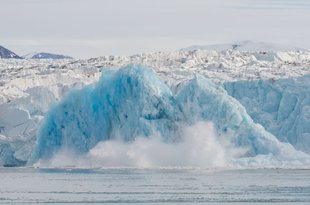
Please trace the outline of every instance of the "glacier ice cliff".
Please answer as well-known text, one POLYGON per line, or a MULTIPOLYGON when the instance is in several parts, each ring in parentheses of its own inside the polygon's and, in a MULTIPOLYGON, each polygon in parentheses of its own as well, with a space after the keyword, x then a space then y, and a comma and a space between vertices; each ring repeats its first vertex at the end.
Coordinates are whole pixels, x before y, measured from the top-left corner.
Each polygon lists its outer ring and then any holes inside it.
MULTIPOLYGON (((131 56, 104 56, 96 58, 74 60, 70 59, 54 60, 26 60, 0 59, 0 166, 13 166, 18 165, 17 161, 25 163, 33 151, 37 138, 46 114, 50 115, 54 103, 62 103, 68 93, 75 89, 79 89, 98 81, 103 71, 109 68, 117 69, 130 63, 141 64, 152 67, 161 80, 172 90, 172 98, 177 104, 172 103, 176 111, 175 122, 170 124, 177 127, 169 129, 165 135, 166 141, 173 141, 182 136, 182 127, 190 126, 190 131, 198 120, 217 120, 216 115, 208 115, 202 114, 207 107, 203 106, 194 109, 198 112, 191 115, 178 110, 181 109, 186 111, 186 107, 176 99, 181 91, 179 88, 190 82, 194 75, 199 74, 216 83, 225 83, 225 87, 229 94, 239 101, 254 122, 260 124, 270 133, 277 137, 280 141, 291 143, 295 148, 309 153, 308 120, 308 105, 307 101, 309 84, 305 77, 297 79, 295 78, 309 74, 310 58, 310 52, 304 51, 293 51, 285 52, 277 50, 268 52, 254 51, 223 50, 225 51, 197 50, 184 51, 145 53, 131 56), (274 95, 275 91, 282 95, 281 104, 277 112, 268 109, 273 103, 269 98, 274 95), (229 82, 235 81, 241 85, 230 89, 229 82), (260 94, 243 93, 243 91, 254 91, 260 94), (293 106, 296 96, 298 98, 295 108, 293 106), (260 86, 260 84, 269 84, 269 86, 260 86), (278 79, 282 79, 280 87, 278 79), (249 86, 256 87, 249 90, 249 86), (261 79, 262 83, 256 83, 261 79), (247 83, 239 82, 241 80, 247 83), (287 102, 288 106, 284 106, 287 102)), ((217 126, 218 138, 222 136, 237 142, 235 138, 237 131, 226 125, 213 125, 217 126), (227 130, 224 135, 220 133, 227 130)), ((153 129, 154 122, 150 127, 148 136, 158 128, 153 129)), ((264 161, 262 157, 258 156, 256 161, 260 164, 264 161)), ((111 136, 120 136, 116 128, 111 136)), ((270 157, 267 157, 264 163, 271 162, 270 157)), ((246 140, 242 142, 242 136, 239 143, 249 144, 246 140)), ((226 119, 222 119, 217 122, 227 123, 226 119)), ((82 91, 79 95, 87 96, 86 92, 82 91)), ((256 151, 248 149, 248 155, 256 151)), ((237 129, 241 130, 246 126, 244 125, 237 129)), ((275 104, 280 103, 276 97, 275 104)), ((201 98, 197 101, 203 102, 201 98)), ((214 111, 214 108, 207 111, 214 111)), ((124 121, 121 117, 119 121, 124 121)), ((201 96, 196 93, 197 97, 201 96)))
POLYGON ((258 80, 248 81, 226 82, 224 85, 228 93, 235 98, 244 106, 251 117, 255 122, 260 124, 269 132, 276 136, 281 141, 290 143, 297 149, 305 152, 310 153, 310 88, 310 75, 306 75, 302 77, 274 80, 258 80))
POLYGON ((86 153, 93 148, 100 142, 113 139, 120 139, 131 143, 138 137, 149 137, 155 134, 161 136, 166 143, 177 143, 182 140, 182 126, 194 124, 201 121, 209 121, 213 123, 218 136, 225 137, 235 146, 246 150, 241 157, 252 157, 260 155, 270 155, 291 158, 298 156, 304 157, 307 155, 295 150, 290 144, 281 142, 273 135, 267 131, 260 125, 255 123, 242 105, 237 100, 230 96, 222 86, 214 83, 201 75, 197 75, 191 80, 181 83, 174 92, 162 81, 152 69, 138 65, 130 65, 117 70, 109 70, 104 72, 99 82, 79 90, 73 91, 62 101, 50 109, 38 135, 38 140, 31 161, 34 162, 40 159, 49 159, 56 153, 63 149, 73 150, 78 153, 86 153))
POLYGON ((177 122, 180 117, 177 111, 176 103, 169 88, 157 78, 155 73, 151 70, 138 66, 136 67, 128 67, 117 71, 113 70, 105 72, 99 82, 93 86, 89 86, 81 90, 73 92, 67 96, 65 100, 51 110, 48 115, 46 121, 39 134, 38 143, 35 153, 35 158, 50 157, 58 148, 66 146, 80 152, 86 152, 96 145, 99 141, 118 138, 121 138, 127 141, 133 140, 136 135, 150 136, 154 131, 158 131, 168 140, 169 136, 174 136, 173 132, 177 130, 177 122))
POLYGON ((248 150, 246 154, 248 156, 255 156, 259 154, 267 154, 271 153, 276 155, 281 153, 283 146, 291 146, 279 143, 276 138, 265 130, 262 126, 255 124, 242 105, 236 100, 228 95, 226 91, 221 86, 213 84, 210 80, 198 75, 192 80, 185 84, 185 85, 178 94, 176 98, 181 108, 180 112, 185 115, 184 121, 194 122, 197 121, 212 121, 219 135, 225 135, 237 146, 242 147, 246 147, 248 150))
POLYGON ((36 131, 37 123, 35 119, 31 118, 29 112, 25 110, 11 106, 7 104, 2 104, 0 107, 0 162, 0 166, 20 166, 25 164, 31 155, 36 139, 36 131))

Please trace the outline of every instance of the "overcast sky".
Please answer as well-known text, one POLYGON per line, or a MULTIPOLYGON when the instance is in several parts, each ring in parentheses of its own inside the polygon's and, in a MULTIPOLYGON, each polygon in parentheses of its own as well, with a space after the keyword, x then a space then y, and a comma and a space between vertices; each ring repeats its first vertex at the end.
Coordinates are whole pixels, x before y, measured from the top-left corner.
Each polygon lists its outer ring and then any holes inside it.
POLYGON ((218 43, 227 43, 248 40, 270 42, 310 49, 310 0, 304 0, 163 0, 0 0, 0 44, 10 49, 20 55, 41 51, 65 54, 79 58, 113 54, 124 55, 151 51, 168 50, 175 50, 193 45, 202 45, 218 43))

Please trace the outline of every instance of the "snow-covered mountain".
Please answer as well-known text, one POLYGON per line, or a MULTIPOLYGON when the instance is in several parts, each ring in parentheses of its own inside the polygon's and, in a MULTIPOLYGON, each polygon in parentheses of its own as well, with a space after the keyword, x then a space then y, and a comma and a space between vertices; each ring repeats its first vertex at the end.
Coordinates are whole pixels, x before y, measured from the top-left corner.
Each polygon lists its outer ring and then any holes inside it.
POLYGON ((80 60, 67 59, 19 60, 0 59, 0 165, 14 166, 24 164, 32 157, 37 159, 51 155, 69 142, 76 150, 88 153, 102 140, 115 136, 122 136, 129 140, 136 134, 144 134, 153 129, 163 136, 170 136, 172 130, 179 131, 178 124, 193 124, 197 121, 212 121, 218 134, 233 139, 233 144, 237 147, 245 147, 247 151, 243 157, 250 158, 243 162, 243 166, 309 166, 307 159, 299 150, 309 154, 310 138, 310 130, 308 129, 310 100, 309 96, 310 52, 305 51, 275 52, 246 52, 235 50, 215 51, 203 50, 148 53, 131 56, 109 56, 80 60), (154 69, 143 74, 144 68, 130 68, 117 72, 119 68, 129 64, 142 64, 154 69), (41 147, 35 144, 39 136, 41 147), (90 128, 100 122, 96 128, 90 128), (285 143, 290 143, 293 147, 285 143))
POLYGON ((28 59, 72 59, 72 57, 59 54, 55 54, 49 53, 42 52, 38 53, 32 53, 22 56, 23 58, 28 59))
POLYGON ((21 59, 21 57, 16 54, 15 53, 11 51, 6 48, 5 48, 2 46, 0 46, 0 58, 5 59, 13 58, 14 59, 21 59))
POLYGON ((306 51, 306 49, 289 46, 263 42, 243 41, 242 42, 238 42, 231 44, 217 44, 201 46, 202 45, 192 46, 188 47, 181 50, 187 51, 200 50, 213 50, 218 51, 231 50, 235 50, 247 52, 259 52, 257 51, 266 52, 270 52, 275 51, 273 52, 286 51, 306 51))

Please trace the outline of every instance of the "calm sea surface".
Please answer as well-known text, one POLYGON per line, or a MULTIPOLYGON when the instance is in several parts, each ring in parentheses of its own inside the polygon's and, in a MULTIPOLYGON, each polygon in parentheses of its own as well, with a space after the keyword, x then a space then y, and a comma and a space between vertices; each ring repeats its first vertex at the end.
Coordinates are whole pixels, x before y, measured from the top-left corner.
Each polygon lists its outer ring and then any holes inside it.
POLYGON ((43 169, 21 168, 0 168, 0 204, 36 204, 49 203, 66 204, 70 203, 75 204, 95 203, 121 204, 229 204, 310 204, 310 170, 284 170, 280 169, 258 170, 208 170, 186 169, 99 169, 94 170, 72 169, 43 169))

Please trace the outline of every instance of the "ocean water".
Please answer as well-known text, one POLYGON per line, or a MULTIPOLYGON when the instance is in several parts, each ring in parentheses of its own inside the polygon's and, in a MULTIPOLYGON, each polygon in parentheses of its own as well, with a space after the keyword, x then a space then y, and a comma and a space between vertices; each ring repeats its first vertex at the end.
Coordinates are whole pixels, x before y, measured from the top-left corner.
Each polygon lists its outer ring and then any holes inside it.
POLYGON ((45 169, 23 168, 0 168, 0 204, 40 204, 45 203, 68 204, 103 204, 101 203, 111 204, 229 204, 310 204, 310 170, 259 169, 255 170, 220 170, 186 169, 131 169, 127 168, 117 169, 45 169))

